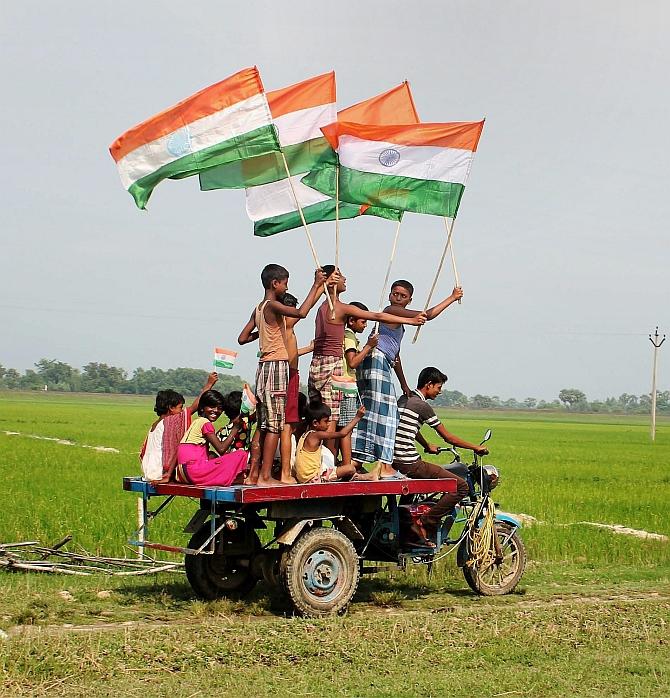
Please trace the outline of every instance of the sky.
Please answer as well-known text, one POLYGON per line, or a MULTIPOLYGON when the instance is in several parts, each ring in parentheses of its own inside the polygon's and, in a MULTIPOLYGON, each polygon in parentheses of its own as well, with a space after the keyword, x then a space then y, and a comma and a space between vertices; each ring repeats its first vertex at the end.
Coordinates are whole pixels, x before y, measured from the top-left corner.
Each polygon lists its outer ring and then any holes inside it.
MULTIPOLYGON (((561 388, 578 387, 591 399, 650 392, 652 353, 649 332, 670 330, 668 122, 670 50, 667 34, 670 6, 660 0, 637 2, 427 0, 418 4, 392 1, 199 3, 68 1, 4 3, 0 17, 0 63, 4 93, 0 121, 6 165, 0 173, 0 365, 24 370, 44 356, 80 366, 94 360, 124 367, 211 367, 213 346, 236 347, 236 338, 262 294, 259 275, 264 264, 276 262, 290 269, 290 291, 303 299, 313 277, 313 261, 302 229, 263 239, 254 238, 241 191, 199 192, 197 178, 159 184, 143 213, 124 190, 107 147, 122 132, 202 88, 255 64, 268 91, 335 69, 339 109, 409 80, 422 121, 487 120, 452 236, 464 299, 425 327, 416 345, 406 338, 401 355, 410 383, 422 367, 435 364, 449 375, 448 389, 506 397, 554 399, 561 388)), ((395 229, 394 223, 366 217, 341 223, 341 267, 349 282, 345 299, 377 306, 395 229)), ((423 307, 446 236, 439 217, 406 214, 392 275, 415 284, 414 307, 423 307)), ((334 223, 313 224, 312 233, 322 264, 334 257, 334 223)), ((253 381, 256 347, 243 347, 234 371, 253 381)), ((659 390, 670 388, 670 348, 659 352, 659 390)), ((440 277, 434 300, 448 296, 455 280, 449 264, 440 277)), ((296 326, 301 343, 312 339, 313 315, 296 326)))

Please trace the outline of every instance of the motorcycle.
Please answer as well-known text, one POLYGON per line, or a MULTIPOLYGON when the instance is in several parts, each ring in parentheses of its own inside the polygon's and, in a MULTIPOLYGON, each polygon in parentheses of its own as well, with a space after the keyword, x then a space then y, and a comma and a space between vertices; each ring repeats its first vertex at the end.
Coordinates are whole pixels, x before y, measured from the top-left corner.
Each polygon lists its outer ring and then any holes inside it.
MULTIPOLYGON (((482 464, 479 455, 473 454, 473 463, 465 464, 456 448, 451 446, 438 449, 437 453, 450 453, 454 459, 444 468, 467 481, 469 493, 444 520, 438 530, 434 548, 428 548, 413 541, 410 531, 412 525, 436 503, 441 493, 417 494, 402 498, 399 503, 389 497, 383 514, 375 526, 362 554, 368 560, 375 557, 375 553, 386 553, 383 559, 397 558, 402 568, 409 562, 427 565, 430 573, 435 562, 456 551, 456 561, 471 589, 480 595, 502 595, 511 593, 518 584, 525 570, 526 560, 525 547, 519 535, 521 523, 508 514, 498 511, 490 493, 499 485, 499 472, 494 465, 482 464)), ((480 444, 486 443, 493 435, 489 428, 480 444)))

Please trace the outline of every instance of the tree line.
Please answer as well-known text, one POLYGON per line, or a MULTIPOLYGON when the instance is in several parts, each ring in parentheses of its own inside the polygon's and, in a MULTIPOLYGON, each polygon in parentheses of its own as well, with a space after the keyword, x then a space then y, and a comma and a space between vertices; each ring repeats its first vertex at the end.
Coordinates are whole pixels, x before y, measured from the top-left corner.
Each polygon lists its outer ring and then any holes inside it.
MULTIPOLYGON (((179 368, 165 370, 154 367, 148 369, 136 368, 130 376, 126 370, 103 363, 91 362, 80 370, 60 361, 44 358, 37 362, 34 369, 28 369, 22 374, 14 368, 6 368, 0 364, 0 390, 44 390, 45 385, 49 391, 103 393, 153 394, 162 389, 171 388, 186 395, 198 395, 207 377, 207 371, 201 369, 179 368)), ((649 413, 651 406, 651 394, 636 395, 624 393, 618 397, 609 397, 604 400, 589 401, 584 392, 575 388, 565 388, 560 391, 556 399, 549 401, 528 397, 523 400, 478 394, 470 397, 457 390, 444 390, 434 403, 438 406, 473 409, 548 409, 600 413, 614 412, 635 413, 649 413)), ((217 388, 223 393, 239 389, 244 382, 239 375, 220 374, 217 388)), ((657 412, 670 414, 670 391, 657 391, 657 412)), ((306 386, 301 386, 302 390, 306 391, 306 386)))
MULTIPOLYGON (((45 386, 49 391, 136 394, 153 394, 162 389, 171 388, 185 395, 197 395, 201 390, 209 373, 203 369, 179 368, 165 370, 154 367, 149 369, 137 368, 130 375, 122 368, 92 361, 80 370, 60 361, 44 358, 37 362, 34 369, 28 369, 22 374, 14 368, 6 368, 0 364, 0 389, 11 390, 44 390, 45 386)), ((223 392, 240 389, 244 382, 240 376, 219 373, 217 389, 223 392)))
MULTIPOLYGON (((565 388, 560 391, 556 399, 551 401, 539 400, 533 397, 528 397, 523 400, 511 398, 503 400, 498 395, 491 396, 479 394, 469 397, 457 390, 451 391, 445 390, 436 398, 435 403, 440 406, 476 409, 517 409, 527 410, 542 409, 565 410, 573 412, 598 413, 649 413, 651 406, 651 393, 639 395, 624 393, 617 397, 609 397, 603 400, 589 401, 585 393, 575 388, 565 388)), ((670 391, 657 391, 657 412, 670 414, 670 391)))

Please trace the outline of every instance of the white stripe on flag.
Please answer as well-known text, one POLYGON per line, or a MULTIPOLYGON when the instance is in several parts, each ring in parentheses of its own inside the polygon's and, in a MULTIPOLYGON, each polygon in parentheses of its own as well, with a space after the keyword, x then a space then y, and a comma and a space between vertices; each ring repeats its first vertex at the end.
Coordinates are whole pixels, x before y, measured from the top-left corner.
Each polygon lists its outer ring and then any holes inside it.
POLYGON ((187 124, 180 129, 139 147, 129 153, 117 163, 123 186, 127 189, 137 180, 182 157, 271 124, 266 94, 258 93, 229 107, 187 124), (178 144, 174 140, 181 140, 178 144))
POLYGON ((474 154, 470 150, 430 146, 416 146, 400 145, 388 142, 365 140, 346 134, 340 136, 338 150, 341 166, 364 172, 386 175, 404 176, 422 180, 435 180, 454 183, 465 184, 474 154))
MULTIPOLYGON (((253 222, 297 211, 295 200, 292 193, 288 178, 279 181, 253 187, 246 188, 246 209, 249 217, 253 222)), ((331 197, 321 193, 303 184, 300 180, 305 174, 302 173, 291 177, 299 204, 302 208, 329 200, 331 197)))
POLYGON ((319 128, 337 121, 336 105, 332 103, 294 111, 273 119, 279 135, 279 140, 282 146, 293 145, 324 136, 319 128))

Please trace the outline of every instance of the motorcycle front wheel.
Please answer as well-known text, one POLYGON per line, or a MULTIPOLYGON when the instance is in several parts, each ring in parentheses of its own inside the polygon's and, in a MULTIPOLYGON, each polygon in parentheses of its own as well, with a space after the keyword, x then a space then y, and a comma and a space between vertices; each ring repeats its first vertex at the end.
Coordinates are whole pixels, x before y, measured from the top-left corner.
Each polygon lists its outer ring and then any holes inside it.
POLYGON ((469 558, 463 568, 463 573, 466 581, 472 590, 479 594, 487 596, 510 594, 519 582, 524 572, 526 564, 526 554, 524 545, 514 528, 505 522, 496 521, 495 526, 502 554, 502 561, 494 561, 486 567, 480 567, 469 558))

